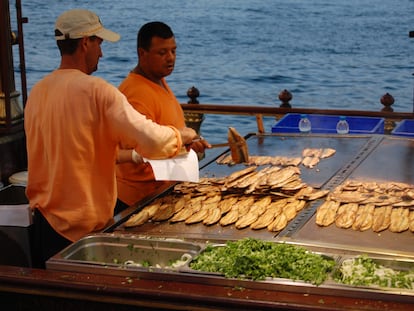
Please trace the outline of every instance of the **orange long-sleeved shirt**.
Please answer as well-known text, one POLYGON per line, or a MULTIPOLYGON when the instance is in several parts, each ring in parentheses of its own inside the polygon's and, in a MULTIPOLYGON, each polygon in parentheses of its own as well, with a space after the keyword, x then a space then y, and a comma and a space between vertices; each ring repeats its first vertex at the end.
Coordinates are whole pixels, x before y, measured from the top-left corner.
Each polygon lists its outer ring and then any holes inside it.
MULTIPOLYGON (((119 87, 120 91, 127 97, 129 103, 138 111, 143 114, 148 118, 161 125, 170 125, 179 128, 185 127, 184 113, 180 104, 164 79, 162 81, 163 87, 138 74, 133 73, 129 73, 119 87)), ((146 181, 154 181, 154 175, 151 166, 147 163, 140 164, 130 163, 117 164, 117 176, 118 196, 120 200, 130 205, 135 204, 139 196, 140 186, 139 182, 146 181)), ((120 147, 127 149, 131 147, 126 144, 120 147)))
POLYGON ((26 192, 31 207, 39 209, 54 229, 67 239, 74 241, 91 232, 102 229, 112 218, 117 195, 116 189, 115 166, 117 150, 120 141, 127 141, 142 155, 149 158, 167 158, 178 154, 182 146, 181 137, 176 128, 156 124, 135 111, 122 93, 102 79, 88 75, 74 69, 55 70, 32 88, 25 109, 25 126, 27 141, 28 163, 28 183, 26 192))

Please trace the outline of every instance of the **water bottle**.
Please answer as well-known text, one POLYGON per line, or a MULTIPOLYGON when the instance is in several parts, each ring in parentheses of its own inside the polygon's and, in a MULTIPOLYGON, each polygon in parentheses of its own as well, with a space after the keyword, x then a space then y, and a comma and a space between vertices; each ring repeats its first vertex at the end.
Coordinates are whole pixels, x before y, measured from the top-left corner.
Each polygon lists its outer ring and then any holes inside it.
POLYGON ((340 115, 339 120, 336 126, 336 130, 338 134, 347 134, 349 131, 349 125, 347 121, 345 116, 341 116, 340 115))
POLYGON ((306 114, 301 114, 299 123, 298 128, 299 126, 299 131, 302 133, 310 133, 311 131, 311 123, 306 114))

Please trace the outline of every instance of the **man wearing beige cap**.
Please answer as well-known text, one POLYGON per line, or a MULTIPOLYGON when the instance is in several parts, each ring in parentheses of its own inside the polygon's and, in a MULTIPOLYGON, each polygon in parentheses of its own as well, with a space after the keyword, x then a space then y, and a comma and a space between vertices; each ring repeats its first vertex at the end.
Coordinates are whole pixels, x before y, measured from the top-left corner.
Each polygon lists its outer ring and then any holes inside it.
POLYGON ((28 165, 28 181, 26 193, 34 213, 34 231, 35 266, 42 267, 47 259, 71 243, 91 232, 102 230, 112 219, 117 196, 116 191, 115 168, 117 160, 131 160, 135 152, 152 159, 174 157, 197 136, 194 130, 187 128, 179 129, 168 126, 161 126, 147 119, 133 108, 116 88, 102 79, 89 75, 97 69, 99 58, 103 56, 101 46, 103 40, 114 42, 119 40, 120 35, 105 28, 96 14, 88 10, 76 9, 61 14, 55 22, 55 36, 61 55, 61 62, 59 67, 36 84, 32 89, 28 98, 25 110, 25 127, 27 139, 28 165), (127 154, 117 155, 117 147, 120 141, 133 139, 136 143, 135 148, 127 154))

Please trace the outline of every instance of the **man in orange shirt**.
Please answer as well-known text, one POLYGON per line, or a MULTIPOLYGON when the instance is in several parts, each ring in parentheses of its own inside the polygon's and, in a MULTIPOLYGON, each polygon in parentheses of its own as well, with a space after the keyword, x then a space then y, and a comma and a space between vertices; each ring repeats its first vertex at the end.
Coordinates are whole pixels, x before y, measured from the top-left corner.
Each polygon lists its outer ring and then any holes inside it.
POLYGON ((103 40, 115 42, 121 37, 117 34, 104 28, 98 16, 91 11, 79 9, 66 11, 57 18, 55 26, 55 38, 61 54, 61 62, 59 68, 48 75, 36 84, 32 89, 25 108, 25 128, 27 140, 28 164, 28 182, 26 192, 31 207, 34 211, 34 249, 36 253, 35 266, 43 266, 46 260, 66 246, 91 232, 102 230, 112 219, 117 198, 115 168, 120 140, 129 142, 131 149, 122 156, 130 161, 133 154, 140 154, 149 158, 168 158, 178 154, 197 137, 196 132, 189 128, 158 125, 133 109, 125 97, 118 89, 102 79, 91 75, 97 68, 99 60, 102 55, 101 44, 103 40))
MULTIPOLYGON (((171 74, 174 68, 176 56, 176 51, 177 47, 174 35, 169 26, 161 22, 149 22, 141 27, 138 33, 137 42, 138 64, 128 75, 121 84, 119 88, 122 93, 127 97, 129 103, 138 111, 143 114, 148 118, 161 125, 168 125, 180 128, 185 127, 184 113, 180 104, 166 82, 165 77, 171 74)), ((140 193, 140 182, 147 181, 154 181, 155 178, 150 164, 141 162, 140 166, 132 163, 121 163, 117 165, 117 175, 118 199, 128 205, 135 204, 140 193)), ((202 140, 191 144, 191 148, 195 151, 201 153, 210 146, 205 140, 202 140)), ((132 145, 124 144, 120 148, 129 149, 132 145)))

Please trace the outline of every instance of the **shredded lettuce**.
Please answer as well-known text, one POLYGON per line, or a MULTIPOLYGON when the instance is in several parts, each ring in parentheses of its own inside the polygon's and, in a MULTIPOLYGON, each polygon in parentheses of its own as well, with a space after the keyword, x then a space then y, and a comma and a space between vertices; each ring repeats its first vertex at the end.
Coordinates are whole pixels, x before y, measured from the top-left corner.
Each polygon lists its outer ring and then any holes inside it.
POLYGON ((279 244, 271 242, 250 238, 246 238, 238 241, 229 241, 223 246, 218 246, 208 245, 204 251, 194 258, 190 264, 190 268, 207 272, 213 272, 222 274, 226 277, 233 278, 259 280, 263 280, 267 278, 286 278, 294 280, 300 280, 318 285, 324 282, 335 264, 334 260, 308 251, 302 247, 284 243, 279 244))
POLYGON ((340 283, 357 286, 374 286, 394 288, 413 289, 414 281, 414 271, 399 271, 380 265, 366 255, 362 255, 354 258, 347 259, 342 262, 339 273, 335 275, 335 280, 340 283))

